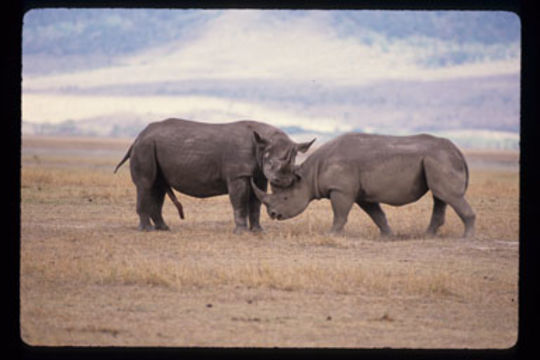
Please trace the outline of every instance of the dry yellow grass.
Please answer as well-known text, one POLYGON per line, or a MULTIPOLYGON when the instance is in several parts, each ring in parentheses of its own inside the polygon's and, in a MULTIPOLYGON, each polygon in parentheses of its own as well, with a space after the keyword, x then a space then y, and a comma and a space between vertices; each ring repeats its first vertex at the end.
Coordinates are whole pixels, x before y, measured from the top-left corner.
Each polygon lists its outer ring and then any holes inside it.
POLYGON ((116 176, 111 173, 124 151, 123 145, 116 148, 117 154, 96 155, 97 140, 83 142, 83 152, 69 152, 78 142, 32 138, 33 142, 24 141, 21 183, 21 337, 29 343, 39 345, 261 346, 416 347, 511 347, 517 338, 518 205, 518 175, 515 171, 472 169, 468 198, 477 213, 477 237, 471 240, 458 239, 464 228, 452 209, 448 209, 447 221, 436 238, 425 238, 423 233, 429 221, 432 203, 429 195, 414 204, 398 208, 385 206, 390 224, 398 235, 392 240, 380 240, 376 227, 358 207, 351 212, 344 236, 332 237, 325 234, 332 222, 330 203, 324 200, 314 202, 299 217, 283 222, 270 221, 266 213, 262 214, 263 235, 233 235, 232 211, 227 196, 200 200, 179 194, 186 212, 186 221, 179 220, 174 206, 166 201, 163 214, 172 231, 143 233, 136 231, 135 193, 126 165, 116 176))

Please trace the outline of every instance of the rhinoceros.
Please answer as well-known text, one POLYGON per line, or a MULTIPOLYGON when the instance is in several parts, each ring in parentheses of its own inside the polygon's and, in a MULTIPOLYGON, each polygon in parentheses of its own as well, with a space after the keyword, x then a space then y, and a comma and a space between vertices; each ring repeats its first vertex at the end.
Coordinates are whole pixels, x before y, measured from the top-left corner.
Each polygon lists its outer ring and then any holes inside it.
POLYGON ((248 120, 222 124, 211 124, 179 119, 168 119, 149 124, 137 137, 114 171, 115 172, 129 157, 131 177, 136 187, 137 195, 136 209, 140 219, 139 230, 169 230, 162 216, 162 208, 166 192, 179 210, 180 218, 184 217, 182 205, 178 201, 171 188, 188 195, 200 198, 209 197, 228 193, 234 211, 235 233, 239 233, 248 229, 247 218, 249 218, 249 231, 258 232, 262 230, 259 222, 261 202, 253 195, 249 182, 251 177, 259 187, 266 189, 268 181, 274 186, 285 187, 291 185, 294 179, 293 169, 297 152, 306 152, 313 142, 295 143, 282 131, 265 123, 248 120))
POLYGON ((295 170, 296 180, 292 186, 269 195, 258 187, 252 180, 252 186, 257 197, 264 203, 271 218, 281 220, 296 216, 302 212, 313 199, 330 198, 334 218, 330 233, 340 233, 343 229, 354 202, 367 213, 379 228, 381 235, 391 235, 392 233, 380 203, 398 206, 414 202, 431 189, 434 202, 431 220, 427 230, 428 234, 433 235, 444 222, 446 205, 450 205, 460 217, 465 227, 464 237, 471 237, 474 233, 475 214, 464 197, 468 184, 469 173, 465 158, 456 146, 449 140, 425 134, 410 136, 392 136, 358 133, 346 133, 326 143, 316 150, 295 170))

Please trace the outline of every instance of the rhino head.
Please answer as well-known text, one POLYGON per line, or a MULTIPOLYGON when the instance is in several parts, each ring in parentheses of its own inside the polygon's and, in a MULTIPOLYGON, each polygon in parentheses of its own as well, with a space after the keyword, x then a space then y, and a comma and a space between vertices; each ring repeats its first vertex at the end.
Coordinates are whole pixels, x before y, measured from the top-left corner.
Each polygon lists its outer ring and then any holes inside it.
POLYGON ((259 200, 266 206, 268 214, 272 219, 283 220, 291 218, 296 216, 303 212, 308 205, 312 198, 311 195, 310 188, 304 180, 296 173, 294 174, 295 182, 289 188, 282 188, 277 192, 270 194, 258 188, 251 177, 251 185, 254 193, 259 200))
POLYGON ((273 141, 263 137, 254 130, 254 138, 260 154, 262 154, 262 170, 265 176, 273 187, 281 188, 285 188, 289 186, 294 182, 295 178, 294 172, 296 156, 298 152, 305 153, 316 139, 303 143, 296 143, 284 138, 279 138, 273 141))

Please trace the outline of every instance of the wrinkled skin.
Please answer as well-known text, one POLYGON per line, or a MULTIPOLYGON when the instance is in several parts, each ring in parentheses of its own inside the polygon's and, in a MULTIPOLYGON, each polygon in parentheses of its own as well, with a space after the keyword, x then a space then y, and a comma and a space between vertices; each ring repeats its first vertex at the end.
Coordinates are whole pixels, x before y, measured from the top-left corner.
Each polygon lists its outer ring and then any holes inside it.
POLYGON ((171 188, 188 195, 200 198, 228 194, 233 208, 236 234, 242 232, 249 229, 255 232, 263 230, 259 223, 261 202, 254 196, 249 183, 251 177, 260 188, 266 189, 268 180, 274 185, 283 188, 291 185, 295 177, 292 172, 297 152, 305 152, 313 142, 298 144, 290 140, 284 132, 267 124, 253 121, 241 121, 224 124, 208 124, 178 119, 169 119, 149 124, 138 136, 115 171, 129 158, 131 175, 137 190, 137 212, 140 219, 139 230, 169 230, 162 217, 162 208, 166 192, 178 209, 180 217, 184 216, 182 207, 174 195, 171 188))
POLYGON ((472 237, 474 233, 475 214, 464 197, 468 182, 468 170, 466 162, 460 151, 448 140, 428 135, 405 136, 401 137, 353 133, 347 133, 323 145, 309 156, 298 168, 295 173, 297 179, 292 186, 271 195, 257 188, 257 183, 251 183, 257 197, 266 205, 269 216, 274 219, 283 220, 296 216, 303 212, 312 199, 329 198, 332 206, 334 217, 331 233, 341 233, 346 222, 348 214, 354 203, 358 204, 371 218, 379 228, 382 235, 392 235, 384 212, 378 203, 383 203, 398 206, 414 202, 431 189, 434 201, 433 212, 427 233, 433 235, 444 222, 446 205, 450 205, 463 221, 465 228, 464 237, 472 237))

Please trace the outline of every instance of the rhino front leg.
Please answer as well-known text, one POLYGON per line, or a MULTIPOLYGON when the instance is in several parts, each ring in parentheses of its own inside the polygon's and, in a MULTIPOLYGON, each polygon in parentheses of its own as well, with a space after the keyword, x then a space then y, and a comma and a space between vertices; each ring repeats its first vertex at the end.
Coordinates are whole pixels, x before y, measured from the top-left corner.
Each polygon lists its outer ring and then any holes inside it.
MULTIPOLYGON (((264 231, 260 224, 260 213, 261 203, 250 188, 249 203, 249 229, 253 232, 258 233, 264 231)), ((261 179, 256 179, 255 182, 257 186, 261 189, 266 191, 267 187, 267 180, 263 178, 261 179)))
POLYGON ((235 227, 232 233, 240 234, 248 230, 247 223, 247 219, 249 207, 250 186, 248 177, 243 177, 241 178, 233 179, 228 182, 228 187, 229 197, 233 208, 235 227))
POLYGON ((330 234, 340 234, 343 230, 344 226, 347 222, 348 216, 354 202, 354 197, 349 194, 344 193, 339 191, 332 191, 330 194, 330 199, 333 211, 334 218, 332 227, 330 230, 330 234))

